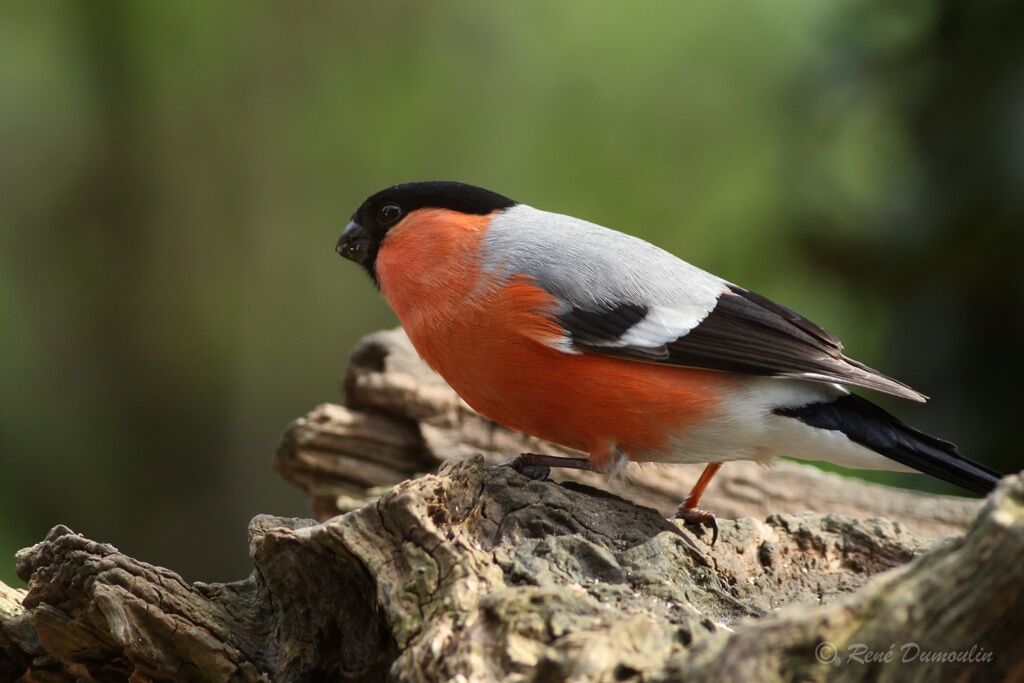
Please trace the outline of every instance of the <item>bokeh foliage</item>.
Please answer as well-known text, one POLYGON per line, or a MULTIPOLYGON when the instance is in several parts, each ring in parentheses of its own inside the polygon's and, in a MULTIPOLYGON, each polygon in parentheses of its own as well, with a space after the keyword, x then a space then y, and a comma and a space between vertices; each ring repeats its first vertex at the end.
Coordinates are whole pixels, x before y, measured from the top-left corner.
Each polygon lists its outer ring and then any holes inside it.
MULTIPOLYGON (((1020 468, 1014 429, 1019 410, 1022 224, 1024 209, 1024 21, 1013 3, 609 2, 589 0, 508 3, 430 2, 6 2, 0 15, 0 558, 35 540, 60 521, 148 560, 181 568, 189 579, 240 577, 248 566, 241 529, 254 513, 304 514, 305 502, 269 471, 270 454, 284 425, 318 402, 335 399, 347 351, 360 335, 395 321, 364 275, 332 252, 337 233, 361 198, 384 185, 412 179, 453 178, 487 186, 533 205, 580 216, 639 234, 710 270, 787 303, 842 336, 852 355, 919 386, 936 399, 926 407, 886 404, 923 428, 960 442, 966 454, 1007 470, 1020 468)), ((0 563, 0 580, 13 580, 9 559, 0 563)), ((934 486, 909 475, 902 485, 934 486)))

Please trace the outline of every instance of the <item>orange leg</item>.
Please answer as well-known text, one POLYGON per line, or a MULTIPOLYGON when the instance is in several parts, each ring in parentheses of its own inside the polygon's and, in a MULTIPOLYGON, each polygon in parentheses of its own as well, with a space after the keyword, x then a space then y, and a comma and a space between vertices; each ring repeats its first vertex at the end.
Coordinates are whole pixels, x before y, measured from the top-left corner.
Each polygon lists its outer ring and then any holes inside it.
POLYGON ((710 463, 706 467, 684 502, 677 508, 676 518, 685 520, 686 524, 696 524, 704 526, 709 526, 712 530, 712 538, 711 545, 714 545, 717 540, 719 532, 717 521, 713 514, 697 507, 700 500, 711 480, 721 467, 723 463, 710 463))

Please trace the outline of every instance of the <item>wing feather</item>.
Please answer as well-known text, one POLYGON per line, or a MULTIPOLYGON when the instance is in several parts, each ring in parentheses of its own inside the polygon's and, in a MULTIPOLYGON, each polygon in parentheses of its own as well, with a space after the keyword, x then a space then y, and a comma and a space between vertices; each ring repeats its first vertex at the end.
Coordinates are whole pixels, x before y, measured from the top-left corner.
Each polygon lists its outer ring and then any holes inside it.
MULTIPOLYGON (((689 332, 655 346, 618 344, 611 338, 600 343, 593 339, 585 340, 577 337, 574 324, 579 314, 559 318, 578 350, 636 360, 746 374, 793 377, 820 382, 847 384, 875 390, 915 401, 925 401, 926 397, 908 386, 884 375, 844 355, 840 341, 822 328, 792 311, 750 291, 730 285, 707 316, 689 332)), ((618 339, 626 338, 629 329, 619 333, 618 339)), ((598 314, 590 311, 591 318, 598 314)))

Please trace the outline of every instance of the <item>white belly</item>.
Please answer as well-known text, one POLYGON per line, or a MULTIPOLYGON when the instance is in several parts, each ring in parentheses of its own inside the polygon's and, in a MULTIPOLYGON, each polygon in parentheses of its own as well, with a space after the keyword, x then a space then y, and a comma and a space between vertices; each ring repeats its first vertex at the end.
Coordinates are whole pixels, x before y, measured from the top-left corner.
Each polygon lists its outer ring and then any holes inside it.
POLYGON ((651 460, 684 464, 752 460, 766 463, 782 455, 801 459, 823 461, 858 469, 878 469, 904 471, 913 470, 854 442, 841 432, 812 427, 798 419, 775 414, 773 410, 831 400, 849 392, 837 385, 816 383, 790 379, 753 377, 744 380, 743 385, 726 400, 722 414, 711 422, 696 428, 692 428, 672 439, 671 453, 648 454, 651 460))

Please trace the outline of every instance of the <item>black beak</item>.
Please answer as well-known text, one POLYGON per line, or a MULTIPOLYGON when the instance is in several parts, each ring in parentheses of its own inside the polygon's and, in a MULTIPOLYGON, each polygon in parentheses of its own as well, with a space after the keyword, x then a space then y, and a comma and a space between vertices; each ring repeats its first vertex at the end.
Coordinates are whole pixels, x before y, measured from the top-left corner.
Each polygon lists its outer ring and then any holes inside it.
POLYGON ((365 266, 371 250, 371 240, 369 232, 362 226, 355 222, 349 222, 338 241, 336 247, 337 253, 345 258, 365 266))

